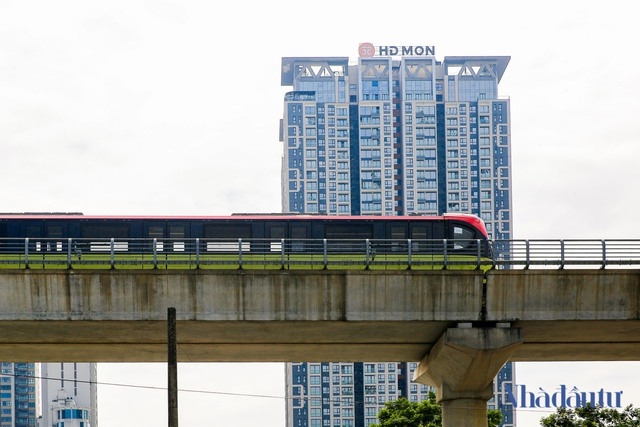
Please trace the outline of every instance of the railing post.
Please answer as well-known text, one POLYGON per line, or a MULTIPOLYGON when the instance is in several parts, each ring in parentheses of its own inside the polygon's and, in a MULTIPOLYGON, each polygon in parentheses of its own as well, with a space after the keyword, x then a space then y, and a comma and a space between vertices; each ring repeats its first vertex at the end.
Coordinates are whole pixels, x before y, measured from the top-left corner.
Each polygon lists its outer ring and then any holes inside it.
POLYGON ((156 269, 157 269, 157 238, 154 238, 153 241, 153 268, 156 269))
POLYGON ((411 239, 408 239, 407 242, 407 263, 408 261, 407 269, 411 269, 412 265, 412 244, 411 239))
POLYGON ((564 269, 565 261, 565 242, 564 240, 560 240, 561 252, 560 269, 564 269))
POLYGON ((447 239, 443 239, 443 269, 447 269, 448 248, 446 247, 448 246, 447 239))
POLYGON ((238 265, 239 269, 242 269, 242 240, 240 237, 238 240, 238 265))
POLYGON ((606 268, 607 261, 606 254, 606 242, 604 239, 601 241, 602 245, 602 264, 601 268, 604 269, 606 268))
MULTIPOLYGON (((495 240, 493 240, 488 242, 490 252, 491 256, 492 269, 496 270, 496 262, 497 258, 496 249, 496 244, 495 240)), ((511 246, 510 249, 511 251, 511 246)))
POLYGON ((29 267, 29 238, 25 238, 24 249, 24 255, 25 269, 28 269, 29 267))
POLYGON ((199 269, 200 267, 200 239, 198 238, 195 239, 196 249, 196 269, 199 269))
POLYGON ((531 241, 527 240, 525 242, 525 248, 526 258, 525 269, 529 269, 530 265, 530 242, 531 241))
POLYGON ((285 240, 283 237, 280 241, 281 247, 281 268, 284 269, 285 269, 285 240))
POLYGON ((365 242, 366 259, 365 260, 365 269, 369 269, 370 261, 370 243, 369 239, 366 239, 365 242))
POLYGON ((115 240, 116 239, 112 238, 110 240, 110 264, 112 269, 116 268, 115 267, 115 240))
POLYGON ((70 269, 72 268, 72 239, 70 238, 68 238, 67 245, 67 268, 70 269))
POLYGON ((328 249, 327 238, 323 239, 323 268, 326 269, 328 268, 328 249))

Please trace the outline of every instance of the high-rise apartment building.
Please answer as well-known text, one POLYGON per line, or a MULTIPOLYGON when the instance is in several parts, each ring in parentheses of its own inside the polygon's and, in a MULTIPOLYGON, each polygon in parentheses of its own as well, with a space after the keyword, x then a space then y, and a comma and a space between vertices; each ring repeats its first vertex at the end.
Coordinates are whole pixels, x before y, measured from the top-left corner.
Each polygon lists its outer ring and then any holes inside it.
MULTIPOLYGON (((433 46, 375 46, 365 43, 360 46, 357 64, 344 57, 282 57, 281 85, 292 88, 284 97, 284 116, 281 122, 280 138, 283 143, 282 183, 282 212, 316 213, 342 215, 434 215, 450 212, 474 213, 483 219, 492 239, 510 239, 512 231, 510 141, 510 101, 498 96, 498 85, 511 57, 505 56, 453 56, 438 62, 433 46)), ((416 363, 401 362, 340 363, 328 361, 324 363, 288 363, 286 369, 288 427, 362 427, 377 422, 376 415, 385 402, 402 397, 417 401, 426 398, 427 387, 411 382, 416 363)), ((504 427, 515 425, 513 408, 493 398, 488 406, 502 409, 504 427)), ((513 380, 512 365, 508 362, 497 377, 497 388, 504 382, 513 380)))
POLYGON ((22 363, 0 362, 0 427, 37 427, 39 397, 37 380, 38 374, 37 370, 38 365, 34 363, 22 363))
POLYGON ((446 57, 441 63, 430 55, 395 58, 388 56, 359 57, 357 65, 349 65, 349 58, 282 58, 282 85, 294 89, 285 95, 281 135, 283 143, 282 208, 286 212, 368 215, 434 215, 446 212, 468 212, 480 215, 494 239, 510 236, 511 203, 509 99, 498 99, 498 85, 510 57, 446 57))
POLYGON ((41 363, 42 416, 40 427, 57 427, 62 425, 66 427, 97 427, 97 363, 41 363))

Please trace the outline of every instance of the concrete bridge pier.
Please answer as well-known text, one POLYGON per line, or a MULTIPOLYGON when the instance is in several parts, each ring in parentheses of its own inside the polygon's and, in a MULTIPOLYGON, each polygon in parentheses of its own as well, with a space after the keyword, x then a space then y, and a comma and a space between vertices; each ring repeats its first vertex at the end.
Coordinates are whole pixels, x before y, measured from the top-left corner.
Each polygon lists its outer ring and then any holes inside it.
POLYGON ((447 330, 420 363, 414 374, 414 381, 436 387, 437 400, 442 409, 443 427, 487 427, 487 402, 493 395, 493 380, 501 368, 510 358, 518 345, 523 342, 520 329, 510 328, 508 324, 499 324, 499 327, 473 327, 469 322, 447 330))

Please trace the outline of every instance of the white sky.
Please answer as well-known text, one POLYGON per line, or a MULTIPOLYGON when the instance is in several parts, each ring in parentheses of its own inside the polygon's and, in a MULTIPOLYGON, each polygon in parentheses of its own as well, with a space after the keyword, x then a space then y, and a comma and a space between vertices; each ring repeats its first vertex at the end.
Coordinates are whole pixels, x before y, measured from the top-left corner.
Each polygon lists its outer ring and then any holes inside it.
MULTIPOLYGON (((0 7, 0 187, 2 194, 1 211, 79 211, 89 214, 218 214, 280 210, 280 158, 283 150, 278 140, 278 121, 282 117, 284 88, 280 86, 280 64, 282 56, 357 56, 357 44, 436 46, 436 57, 472 55, 507 55, 512 57, 499 88, 501 97, 511 97, 514 238, 640 238, 637 222, 640 147, 635 126, 640 89, 640 61, 634 49, 640 36, 632 2, 614 0, 606 2, 422 1, 334 1, 217 2, 186 0, 129 0, 95 1, 1 0, 0 7)), ((284 426, 284 399, 184 392, 179 395, 181 425, 284 426)), ((592 390, 613 377, 611 388, 624 391, 625 403, 640 404, 639 364, 554 364, 518 364, 518 382, 549 390, 561 383, 592 390)), ((179 388, 206 391, 284 396, 283 365, 180 365, 179 388)), ((103 427, 112 425, 146 427, 167 423, 165 390, 101 386, 98 418, 103 427)), ((167 384, 164 364, 117 365, 100 365, 99 381, 161 387, 167 384)), ((520 426, 536 425, 540 415, 519 413, 520 426)))

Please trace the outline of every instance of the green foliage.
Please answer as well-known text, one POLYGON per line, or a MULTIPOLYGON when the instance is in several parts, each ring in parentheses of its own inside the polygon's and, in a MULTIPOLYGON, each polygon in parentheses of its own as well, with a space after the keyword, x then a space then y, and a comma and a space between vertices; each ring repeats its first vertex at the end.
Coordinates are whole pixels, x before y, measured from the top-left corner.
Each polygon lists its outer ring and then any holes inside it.
POLYGON ((499 426, 502 421, 503 416, 500 410, 488 410, 487 416, 488 418, 488 427, 495 427, 499 426))
POLYGON ((640 427, 640 409, 629 405, 621 412, 615 409, 595 407, 588 404, 586 406, 573 409, 563 408, 558 408, 556 412, 540 420, 540 425, 544 427, 640 427))
POLYGON ((441 418, 441 408, 436 402, 435 393, 430 392, 428 399, 418 403, 410 402, 404 398, 386 403, 384 408, 380 410, 378 417, 380 427, 436 427, 442 425, 441 418))
MULTIPOLYGON (((427 399, 419 403, 411 402, 404 398, 399 399, 391 402, 387 402, 378 414, 379 424, 380 427, 438 427, 442 426, 442 414, 440 405, 436 403, 436 397, 434 392, 430 392, 427 399)), ((502 414, 497 410, 488 410, 488 423, 489 427, 497 427, 500 423, 502 419, 502 414)))

